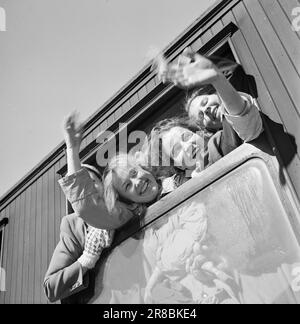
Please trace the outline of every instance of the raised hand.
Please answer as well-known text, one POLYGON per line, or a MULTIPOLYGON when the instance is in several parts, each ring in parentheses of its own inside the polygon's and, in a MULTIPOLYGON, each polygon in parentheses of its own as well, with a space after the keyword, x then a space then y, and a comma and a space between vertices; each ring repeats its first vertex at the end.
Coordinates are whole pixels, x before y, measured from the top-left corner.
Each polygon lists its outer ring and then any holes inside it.
POLYGON ((166 65, 165 61, 162 61, 158 70, 158 75, 160 79, 164 82, 170 82, 177 86, 181 88, 188 88, 199 87, 203 85, 212 84, 217 80, 221 73, 212 61, 201 55, 193 52, 190 48, 186 48, 182 54, 179 58, 177 63, 166 65))
POLYGON ((74 148, 79 150, 82 138, 82 125, 79 124, 78 119, 78 112, 74 112, 65 118, 63 125, 63 130, 65 141, 68 149, 69 148, 74 148))

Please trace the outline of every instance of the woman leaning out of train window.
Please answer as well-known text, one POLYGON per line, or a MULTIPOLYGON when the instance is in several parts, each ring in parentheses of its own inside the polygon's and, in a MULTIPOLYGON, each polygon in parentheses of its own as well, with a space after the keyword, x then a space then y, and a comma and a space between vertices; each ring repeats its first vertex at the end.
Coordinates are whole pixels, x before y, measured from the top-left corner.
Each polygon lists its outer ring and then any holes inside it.
POLYGON ((176 167, 185 170, 194 171, 193 176, 232 151, 244 142, 252 141, 262 133, 263 129, 262 119, 255 101, 250 95, 236 91, 216 65, 208 59, 198 54, 193 53, 188 47, 181 55, 177 64, 167 65, 159 69, 161 79, 165 82, 170 82, 183 89, 196 89, 187 103, 186 110, 190 118, 196 121, 201 131, 194 133, 190 128, 183 126, 182 120, 176 118, 160 121, 151 132, 149 144, 151 146, 153 142, 161 141, 163 153, 168 156, 176 167), (204 147, 203 133, 209 131, 214 134, 208 141, 207 147, 204 147), (202 163, 199 163, 198 157, 202 158, 202 163))
POLYGON ((145 212, 147 207, 157 200, 160 195, 161 189, 160 185, 152 174, 141 166, 134 155, 121 153, 112 158, 108 164, 104 172, 104 198, 108 209, 110 213, 117 213, 116 209, 121 202, 124 205, 138 217, 142 216, 145 212))
POLYGON ((113 229, 116 225, 111 220, 103 199, 103 191, 102 178, 100 172, 94 167, 89 165, 81 164, 79 157, 79 152, 81 140, 81 130, 76 124, 76 117, 73 113, 66 120, 64 124, 64 132, 67 149, 67 157, 68 173, 66 177, 60 181, 68 199, 72 202, 73 207, 78 206, 78 202, 82 200, 89 204, 87 197, 91 197, 98 208, 97 223, 98 227, 102 225, 105 228, 96 228, 90 225, 90 220, 93 221, 92 215, 86 213, 88 209, 79 217, 75 213, 64 217, 61 222, 60 231, 60 239, 53 253, 43 284, 46 297, 52 302, 72 296, 86 288, 87 288, 87 272, 94 268, 103 250, 111 245, 114 233, 113 229))
POLYGON ((68 171, 65 177, 59 180, 59 183, 68 200, 71 204, 74 212, 88 224, 96 228, 112 230, 119 228, 130 220, 134 215, 130 209, 122 203, 117 202, 113 211, 109 212, 104 201, 102 181, 92 176, 96 174, 89 171, 80 163, 79 153, 82 136, 81 128, 78 124, 78 119, 76 114, 71 114, 66 120, 64 124, 64 134, 66 145, 67 161, 68 171))

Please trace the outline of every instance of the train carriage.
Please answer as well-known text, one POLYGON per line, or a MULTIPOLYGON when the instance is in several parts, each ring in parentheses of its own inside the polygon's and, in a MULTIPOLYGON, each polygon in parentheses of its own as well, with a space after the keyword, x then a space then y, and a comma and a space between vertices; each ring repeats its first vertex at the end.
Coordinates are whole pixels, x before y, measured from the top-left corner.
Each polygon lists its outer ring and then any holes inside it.
MULTIPOLYGON (((251 94, 256 98, 263 116, 265 131, 257 140, 243 145, 204 171, 201 177, 191 180, 150 207, 142 222, 128 224, 117 232, 113 246, 105 254, 90 277, 90 284, 86 291, 72 297, 70 302, 99 303, 144 303, 144 289, 157 263, 157 250, 163 250, 169 238, 164 229, 169 228, 171 232, 187 223, 198 224, 205 205, 207 235, 211 238, 214 253, 222 256, 230 270, 229 284, 224 287, 225 296, 218 298, 223 302, 258 303, 298 303, 300 295, 300 252, 299 248, 300 230, 300 159, 298 148, 300 141, 299 123, 300 119, 299 33, 295 28, 293 10, 300 6, 297 0, 221 0, 203 14, 163 51, 169 62, 175 61, 187 46, 202 54, 225 57, 242 65, 247 75, 252 76, 251 94), (178 223, 179 214, 186 222, 178 223), (154 229, 158 230, 159 237, 154 235, 154 229)), ((0 303, 47 303, 42 284, 52 253, 59 239, 59 228, 62 217, 72 211, 58 185, 57 180, 66 173, 65 144, 61 143, 42 161, 0 199, 0 288, 0 303)), ((128 133, 138 129, 148 131, 155 121, 178 114, 181 110, 185 96, 184 92, 171 85, 164 85, 158 80, 150 62, 127 84, 95 112, 85 123, 81 157, 85 163, 96 164, 97 154, 107 144, 99 141, 99 133, 109 129, 118 138, 122 133, 119 123, 125 124, 128 133)), ((154 289, 152 298, 155 303, 191 303, 199 300, 174 283, 176 263, 174 267, 154 289)))

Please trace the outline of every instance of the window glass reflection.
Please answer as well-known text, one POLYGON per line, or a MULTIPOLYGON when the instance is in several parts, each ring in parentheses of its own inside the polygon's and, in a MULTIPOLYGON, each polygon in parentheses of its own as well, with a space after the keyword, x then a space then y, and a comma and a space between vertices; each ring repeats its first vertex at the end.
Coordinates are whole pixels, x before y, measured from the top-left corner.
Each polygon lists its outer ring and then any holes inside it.
POLYGON ((267 167, 261 159, 253 159, 208 187, 145 229, 139 239, 130 238, 115 249, 102 266, 96 280, 95 295, 91 303, 256 303, 300 303, 300 263, 299 246, 289 222, 287 213, 278 195, 267 167))

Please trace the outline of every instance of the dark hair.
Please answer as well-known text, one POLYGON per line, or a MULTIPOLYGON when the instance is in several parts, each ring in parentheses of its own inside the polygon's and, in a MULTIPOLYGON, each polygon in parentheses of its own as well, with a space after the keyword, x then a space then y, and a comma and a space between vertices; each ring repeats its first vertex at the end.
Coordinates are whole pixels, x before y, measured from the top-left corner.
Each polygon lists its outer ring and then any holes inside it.
POLYGON ((185 111, 188 113, 192 102, 195 98, 201 95, 209 95, 214 94, 217 92, 215 88, 211 85, 207 85, 197 89, 192 90, 191 92, 187 94, 187 97, 185 105, 185 111))

